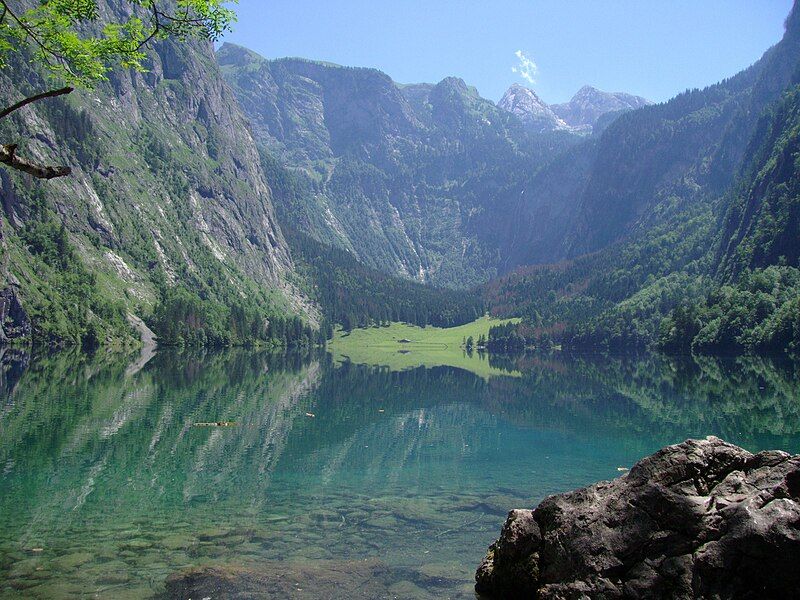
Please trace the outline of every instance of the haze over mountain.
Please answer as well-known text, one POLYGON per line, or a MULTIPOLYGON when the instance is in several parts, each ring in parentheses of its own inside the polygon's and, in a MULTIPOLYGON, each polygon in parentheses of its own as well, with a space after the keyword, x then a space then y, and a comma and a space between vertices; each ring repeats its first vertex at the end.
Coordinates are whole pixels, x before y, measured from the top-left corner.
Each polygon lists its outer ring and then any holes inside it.
POLYGON ((504 207, 517 180, 534 172, 562 150, 581 140, 570 131, 533 131, 513 115, 485 99, 459 78, 447 78, 436 84, 399 85, 377 70, 345 67, 299 59, 267 60, 244 48, 225 43, 216 54, 222 70, 252 124, 256 143, 293 173, 305 190, 292 206, 278 206, 283 223, 354 253, 364 263, 390 273, 450 286, 465 287, 488 279, 499 270, 499 249, 508 220, 504 207))

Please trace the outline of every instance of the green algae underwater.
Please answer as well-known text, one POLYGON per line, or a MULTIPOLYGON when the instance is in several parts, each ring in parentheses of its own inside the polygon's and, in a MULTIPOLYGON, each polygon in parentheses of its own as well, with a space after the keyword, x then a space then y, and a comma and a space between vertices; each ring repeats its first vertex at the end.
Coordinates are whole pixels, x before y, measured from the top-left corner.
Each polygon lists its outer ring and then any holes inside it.
POLYGON ((450 366, 399 371, 334 361, 326 354, 278 356, 242 349, 214 353, 162 351, 146 364, 79 355, 62 355, 31 361, 12 353, 4 356, 0 390, 0 598, 168 598, 167 578, 196 567, 217 567, 234 581, 242 573, 257 573, 271 597, 337 597, 338 592, 370 598, 473 598, 472 573, 512 507, 531 507, 547 495, 617 476, 640 458, 665 445, 713 434, 753 451, 772 447, 800 453, 800 372, 795 364, 758 359, 668 359, 653 355, 629 357, 555 355, 494 363, 517 376, 482 377, 450 366))

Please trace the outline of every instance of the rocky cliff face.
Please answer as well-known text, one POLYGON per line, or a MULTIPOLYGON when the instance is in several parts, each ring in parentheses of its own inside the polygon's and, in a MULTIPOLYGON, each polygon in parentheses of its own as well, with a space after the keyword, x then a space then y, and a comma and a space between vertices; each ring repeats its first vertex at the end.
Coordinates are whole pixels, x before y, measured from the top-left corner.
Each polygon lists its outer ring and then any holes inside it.
MULTIPOLYGON (((800 163, 796 160, 800 150, 800 85, 795 85, 783 95, 780 102, 761 119, 747 152, 748 162, 743 170, 745 174, 734 189, 728 206, 716 259, 719 271, 728 276, 737 275, 744 270, 776 264, 800 265, 800 163)), ((794 79, 800 83, 800 76, 794 79)))
POLYGON ((15 285, 10 285, 0 291, 0 345, 4 345, 17 340, 27 340, 31 334, 31 325, 30 320, 19 299, 15 285))
POLYGON ((482 97, 458 78, 447 78, 437 84, 399 85, 377 70, 348 68, 300 59, 266 60, 245 49, 225 43, 216 54, 222 70, 250 120, 258 142, 305 183, 304 207, 277 207, 288 225, 306 221, 305 233, 353 252, 364 263, 390 273, 444 285, 466 286, 486 279, 500 270, 498 248, 509 226, 504 206, 512 184, 525 174, 539 169, 551 156, 580 139, 565 131, 540 134, 532 131, 513 116, 482 97))
POLYGON ((283 59, 276 61, 266 61, 254 52, 241 47, 225 43, 218 52, 217 58, 241 105, 251 123, 257 140, 285 158, 288 164, 300 166, 310 161, 331 160, 341 154, 377 151, 388 139, 390 144, 413 133, 420 126, 407 102, 389 77, 377 70, 348 68, 302 59, 283 59))
POLYGON ((705 440, 692 440, 664 449, 636 464, 625 477, 545 499, 535 510, 512 510, 498 539, 492 546, 476 574, 476 591, 495 597, 575 598, 580 597, 627 598, 775 598, 792 596, 800 583, 800 527, 800 457, 776 451, 753 454, 711 436, 705 440))
MULTIPOLYGON (((3 122, 3 139, 21 142, 20 152, 47 163, 69 164, 74 175, 42 184, 6 170, 0 174, 0 189, 11 248, 10 272, 21 282, 23 304, 34 303, 34 312, 46 309, 50 299, 58 299, 56 276, 46 277, 45 266, 31 268, 30 247, 24 240, 27 230, 43 220, 65 224, 68 236, 86 270, 102 283, 99 303, 121 303, 126 311, 149 313, 162 286, 186 286, 197 291, 210 284, 209 293, 246 297, 272 289, 276 308, 299 300, 284 280, 291 267, 289 252, 273 212, 271 190, 261 170, 259 154, 235 98, 219 73, 210 43, 159 42, 152 47, 145 73, 119 72, 95 90, 74 93, 66 99, 33 104, 3 122)), ((7 104, 28 93, 47 88, 48 84, 22 60, 1 72, 0 103, 7 104)), ((109 1, 101 4, 101 12, 110 16, 125 10, 127 3, 109 1)), ((86 319, 104 319, 97 310, 86 319)))

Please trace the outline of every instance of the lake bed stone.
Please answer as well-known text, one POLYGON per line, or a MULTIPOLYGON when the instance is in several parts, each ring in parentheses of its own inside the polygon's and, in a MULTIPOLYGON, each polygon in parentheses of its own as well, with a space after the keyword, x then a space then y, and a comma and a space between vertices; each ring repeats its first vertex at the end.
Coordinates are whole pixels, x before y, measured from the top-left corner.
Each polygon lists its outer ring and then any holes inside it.
POLYGON ((86 552, 75 552, 70 554, 64 555, 54 559, 53 564, 57 569, 64 570, 68 570, 76 568, 90 561, 94 558, 93 554, 86 552))
POLYGON ((237 566, 219 566, 192 568, 170 575, 166 580, 164 598, 247 598, 251 600, 270 600, 279 598, 306 599, 325 598, 331 600, 349 600, 353 598, 391 599, 386 581, 389 574, 388 569, 377 560, 361 561, 316 561, 312 563, 275 561, 244 568, 237 566))

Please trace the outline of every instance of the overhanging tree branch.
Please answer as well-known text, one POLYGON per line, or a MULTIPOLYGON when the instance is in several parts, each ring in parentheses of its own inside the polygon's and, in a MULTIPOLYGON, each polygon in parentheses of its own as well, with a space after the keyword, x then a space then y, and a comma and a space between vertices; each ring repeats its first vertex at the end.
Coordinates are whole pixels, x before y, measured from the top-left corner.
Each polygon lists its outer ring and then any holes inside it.
MULTIPOLYGON (((41 50, 44 56, 49 56, 56 59, 58 61, 63 61, 63 58, 61 57, 44 43, 39 37, 34 30, 30 28, 23 18, 22 19, 10 8, 5 0, 0 0, 3 10, 3 20, 8 14, 19 28, 23 30, 28 38, 30 38, 41 50)), ((46 58, 46 62, 50 63, 50 58, 46 58)))
MULTIPOLYGON (((70 167, 58 166, 44 166, 33 163, 16 155, 17 144, 1 144, 0 149, 0 162, 15 169, 22 171, 41 179, 52 179, 69 175, 71 171, 70 167)), ((73 91, 73 87, 66 87, 47 91, 26 98, 0 111, 0 119, 4 118, 15 111, 27 105, 43 99, 65 95, 73 91)))
MULTIPOLYGON (((106 73, 116 66, 144 71, 142 63, 146 57, 142 47, 154 39, 171 38, 182 40, 195 36, 213 41, 228 30, 236 15, 223 5, 233 0, 126 0, 133 10, 129 16, 116 22, 102 22, 97 0, 37 0, 26 9, 19 0, 0 0, 0 69, 7 66, 4 56, 18 47, 30 50, 34 59, 52 75, 68 84, 90 87, 106 78, 106 73), (161 1, 166 7, 159 8, 161 1)), ((0 145, 0 163, 41 178, 51 179, 69 174, 70 168, 41 166, 16 156, 17 144, 0 145)), ((0 107, 0 120, 17 110, 36 101, 73 92, 72 87, 65 87, 32 96, 4 109, 0 107)))
POLYGON ((0 119, 4 118, 11 113, 29 104, 46 98, 59 96, 71 93, 75 89, 67 86, 63 88, 52 90, 31 96, 20 101, 0 111, 0 119))
POLYGON ((13 168, 27 173, 41 179, 51 179, 68 175, 71 173, 71 168, 62 166, 45 166, 37 165, 26 160, 16 156, 17 144, 4 144, 0 146, 0 163, 5 164, 13 168))

